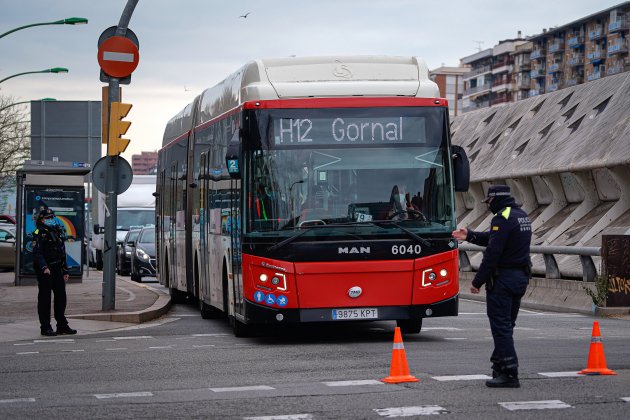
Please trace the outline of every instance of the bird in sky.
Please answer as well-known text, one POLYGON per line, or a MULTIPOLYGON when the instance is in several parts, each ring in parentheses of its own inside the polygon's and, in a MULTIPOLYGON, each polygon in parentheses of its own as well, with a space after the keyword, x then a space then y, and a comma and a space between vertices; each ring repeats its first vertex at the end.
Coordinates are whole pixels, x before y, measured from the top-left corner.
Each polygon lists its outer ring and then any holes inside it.
POLYGON ((239 16, 239 18, 247 18, 247 16, 252 12, 248 12, 244 14, 239 16))

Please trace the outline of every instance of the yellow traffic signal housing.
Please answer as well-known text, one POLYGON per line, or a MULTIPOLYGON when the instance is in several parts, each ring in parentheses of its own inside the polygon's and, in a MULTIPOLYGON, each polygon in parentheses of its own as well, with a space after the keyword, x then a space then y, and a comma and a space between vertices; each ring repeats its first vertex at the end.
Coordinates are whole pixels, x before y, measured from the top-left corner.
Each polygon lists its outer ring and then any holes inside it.
POLYGON ((121 137, 126 133, 132 122, 122 120, 124 119, 132 108, 132 104, 128 104, 119 102, 112 102, 110 110, 107 155, 114 156, 124 152, 131 140, 121 137))

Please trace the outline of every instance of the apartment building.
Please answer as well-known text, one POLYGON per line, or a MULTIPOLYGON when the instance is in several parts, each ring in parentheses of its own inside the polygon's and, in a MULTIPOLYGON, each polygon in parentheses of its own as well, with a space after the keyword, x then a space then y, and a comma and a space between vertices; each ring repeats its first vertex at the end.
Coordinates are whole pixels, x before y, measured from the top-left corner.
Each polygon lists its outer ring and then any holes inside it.
POLYGON ((132 171, 134 175, 145 175, 154 174, 157 166, 158 155, 157 151, 148 152, 144 151, 140 154, 136 154, 132 155, 132 171))
POLYGON ((530 55, 531 65, 531 87, 529 93, 530 97, 572 86, 630 70, 630 62, 628 58, 628 41, 630 25, 630 2, 625 2, 611 8, 601 11, 565 25, 549 29, 543 29, 543 33, 529 38, 533 45, 530 55))
MULTIPOLYGON (((517 53, 516 48, 528 42, 520 37, 520 31, 518 38, 500 41, 495 47, 480 51, 474 54, 461 59, 462 64, 470 66, 472 70, 464 76, 463 112, 470 111, 491 106, 503 104, 514 101, 515 88, 514 82, 524 65, 525 60, 523 56, 525 52, 521 50, 517 53), (515 63, 518 58, 519 72, 515 74, 515 63)), ((520 89, 516 92, 518 97, 520 89)))
POLYGON ((451 117, 456 116, 462 113, 462 102, 464 87, 463 77, 471 70, 467 67, 447 67, 443 66, 429 72, 429 74, 431 79, 439 86, 440 96, 448 100, 449 108, 449 114, 451 117))

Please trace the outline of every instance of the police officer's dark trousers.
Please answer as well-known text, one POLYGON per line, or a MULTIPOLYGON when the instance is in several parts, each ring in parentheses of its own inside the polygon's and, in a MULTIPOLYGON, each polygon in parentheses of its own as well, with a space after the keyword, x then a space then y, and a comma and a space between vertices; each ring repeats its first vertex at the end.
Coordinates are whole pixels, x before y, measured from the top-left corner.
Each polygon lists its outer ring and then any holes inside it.
POLYGON ((61 263, 56 264, 49 264, 50 275, 39 272, 37 277, 38 281, 38 314, 42 330, 50 327, 51 297, 51 291, 54 295, 54 316, 58 327, 68 326, 68 322, 64 314, 67 302, 65 283, 63 276, 63 272, 61 263))
POLYGON ((520 269, 498 269, 494 277, 494 285, 486 292, 487 311, 494 343, 494 350, 491 357, 493 371, 498 374, 503 373, 518 376, 518 360, 514 345, 513 332, 520 306, 521 299, 525 292, 528 284, 529 278, 525 271, 520 269))

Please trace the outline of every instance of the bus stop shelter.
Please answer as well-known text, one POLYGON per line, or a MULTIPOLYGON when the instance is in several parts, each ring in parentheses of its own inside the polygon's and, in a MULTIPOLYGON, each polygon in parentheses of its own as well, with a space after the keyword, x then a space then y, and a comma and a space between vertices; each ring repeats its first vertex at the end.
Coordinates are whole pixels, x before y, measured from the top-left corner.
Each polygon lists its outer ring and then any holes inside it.
POLYGON ((61 230, 65 243, 70 282, 82 282, 85 259, 84 245, 85 229, 85 177, 90 171, 90 165, 82 162, 67 162, 27 160, 22 169, 17 172, 16 239, 15 286, 36 285, 36 276, 33 265, 32 250, 36 216, 42 209, 49 208, 55 213, 55 221, 61 230))

